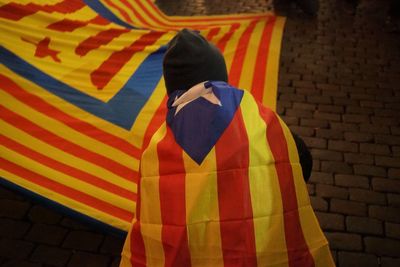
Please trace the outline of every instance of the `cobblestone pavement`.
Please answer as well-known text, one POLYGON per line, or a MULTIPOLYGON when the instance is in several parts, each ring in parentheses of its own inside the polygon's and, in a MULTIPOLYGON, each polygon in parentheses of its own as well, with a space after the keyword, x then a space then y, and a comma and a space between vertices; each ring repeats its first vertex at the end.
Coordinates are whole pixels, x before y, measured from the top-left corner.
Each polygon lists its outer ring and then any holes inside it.
MULTIPOLYGON (((308 185, 312 204, 329 241, 338 266, 389 267, 400 267, 400 126, 399 122, 400 104, 400 34, 388 33, 382 12, 365 7, 354 14, 334 0, 321 0, 321 8, 317 18, 308 18, 296 9, 289 9, 283 43, 280 68, 278 110, 291 129, 302 136, 311 149, 315 160, 313 175, 308 185)), ((76 220, 58 213, 0 186, 0 266, 33 267, 40 266, 97 267, 118 266, 123 238, 101 232, 76 220)), ((205 14, 264 11, 268 8, 265 0, 185 0, 176 1, 158 0, 157 4, 169 14, 205 14)))

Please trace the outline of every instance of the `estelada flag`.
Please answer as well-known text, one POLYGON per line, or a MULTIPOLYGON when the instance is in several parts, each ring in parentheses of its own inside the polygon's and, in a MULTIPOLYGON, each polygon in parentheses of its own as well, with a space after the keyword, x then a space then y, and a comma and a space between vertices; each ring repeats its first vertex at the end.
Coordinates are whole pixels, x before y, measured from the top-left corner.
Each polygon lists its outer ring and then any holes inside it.
POLYGON ((164 14, 149 0, 47 0, 0 0, 0 177, 0 183, 47 200, 61 209, 65 208, 76 213, 121 230, 127 231, 135 209, 137 193, 137 178, 140 157, 154 132, 165 119, 165 88, 162 76, 162 60, 166 45, 181 28, 186 27, 197 30, 223 52, 227 63, 231 83, 251 91, 257 98, 271 107, 275 107, 280 44, 283 28, 284 19, 270 13, 215 16, 171 17, 164 14))
POLYGON ((326 238, 321 230, 310 203, 307 189, 304 180, 295 142, 289 129, 272 110, 261 105, 248 92, 236 89, 223 82, 212 82, 204 87, 211 87, 212 93, 218 101, 210 101, 210 98, 200 97, 173 107, 175 95, 171 95, 167 120, 155 134, 143 154, 141 162, 136 215, 124 246, 121 263, 121 267, 148 266, 251 266, 327 267, 334 266, 326 238))

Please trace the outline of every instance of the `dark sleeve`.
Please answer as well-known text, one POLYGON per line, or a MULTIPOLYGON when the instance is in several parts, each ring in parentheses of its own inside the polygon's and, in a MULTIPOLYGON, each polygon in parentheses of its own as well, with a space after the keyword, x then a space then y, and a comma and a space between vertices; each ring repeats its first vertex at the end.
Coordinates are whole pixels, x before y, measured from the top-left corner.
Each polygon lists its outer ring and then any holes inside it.
POLYGON ((298 136, 292 132, 292 134, 294 138, 298 152, 302 169, 303 175, 306 182, 308 181, 311 175, 312 168, 313 164, 312 156, 309 150, 303 140, 298 136))

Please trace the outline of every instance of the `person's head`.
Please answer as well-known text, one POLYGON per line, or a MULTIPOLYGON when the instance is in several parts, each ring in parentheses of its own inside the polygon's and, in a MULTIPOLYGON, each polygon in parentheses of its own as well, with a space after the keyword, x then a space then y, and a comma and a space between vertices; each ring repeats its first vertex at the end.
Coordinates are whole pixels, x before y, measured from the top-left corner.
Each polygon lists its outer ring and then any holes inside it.
POLYGON ((177 90, 188 90, 193 86, 201 82, 210 80, 227 82, 228 78, 225 61, 219 50, 212 44, 207 41, 204 37, 197 33, 187 29, 183 29, 171 40, 166 51, 163 62, 163 72, 168 95, 177 90))

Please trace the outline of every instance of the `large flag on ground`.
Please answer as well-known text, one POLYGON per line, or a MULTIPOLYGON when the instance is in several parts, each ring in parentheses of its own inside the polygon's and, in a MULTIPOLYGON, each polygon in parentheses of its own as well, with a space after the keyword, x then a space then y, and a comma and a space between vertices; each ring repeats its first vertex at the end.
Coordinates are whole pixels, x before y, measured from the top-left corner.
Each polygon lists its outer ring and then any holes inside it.
POLYGON ((149 0, 52 0, 44 1, 36 0, 0 1, 0 61, 0 179, 2 184, 29 192, 107 225, 126 231, 135 212, 139 160, 152 135, 165 119, 165 89, 162 77, 162 59, 166 44, 172 39, 176 31, 184 27, 197 30, 222 51, 226 60, 231 84, 250 91, 261 102, 275 110, 280 45, 284 20, 269 13, 214 16, 176 17, 166 16, 149 0))

